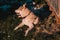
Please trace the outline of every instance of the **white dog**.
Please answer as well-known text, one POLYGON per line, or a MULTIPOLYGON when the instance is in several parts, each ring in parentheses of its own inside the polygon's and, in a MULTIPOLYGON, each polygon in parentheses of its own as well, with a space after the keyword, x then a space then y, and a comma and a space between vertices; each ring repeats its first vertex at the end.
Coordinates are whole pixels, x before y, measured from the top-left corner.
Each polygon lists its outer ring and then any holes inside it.
POLYGON ((25 32, 25 36, 27 36, 28 32, 35 26, 32 24, 38 24, 39 20, 39 19, 40 18, 35 15, 33 14, 35 13, 31 12, 27 7, 26 9, 26 4, 24 4, 24 5, 20 7, 16 10, 15 11, 19 18, 22 17, 23 19, 22 18, 22 23, 17 26, 14 30, 16 30, 24 25, 27 25, 29 27, 25 32))

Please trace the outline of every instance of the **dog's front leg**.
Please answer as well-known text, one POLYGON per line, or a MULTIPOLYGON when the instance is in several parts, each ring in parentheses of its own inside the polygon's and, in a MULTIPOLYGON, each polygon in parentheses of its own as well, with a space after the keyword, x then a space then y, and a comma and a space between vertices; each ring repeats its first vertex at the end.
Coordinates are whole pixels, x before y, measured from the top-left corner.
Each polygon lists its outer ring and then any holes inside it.
POLYGON ((18 30, 17 29, 22 27, 24 24, 23 22, 21 23, 15 28, 14 29, 14 30, 18 30))
POLYGON ((32 24, 26 25, 29 27, 25 32, 25 36, 27 36, 28 32, 35 26, 32 24))

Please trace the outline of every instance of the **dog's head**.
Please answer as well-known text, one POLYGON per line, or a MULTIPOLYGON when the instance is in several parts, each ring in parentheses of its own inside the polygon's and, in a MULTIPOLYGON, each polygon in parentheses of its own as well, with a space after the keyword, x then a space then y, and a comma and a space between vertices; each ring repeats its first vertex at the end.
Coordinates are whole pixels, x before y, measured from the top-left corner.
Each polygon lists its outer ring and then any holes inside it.
POLYGON ((26 7, 26 4, 23 4, 23 6, 21 6, 16 10, 15 11, 19 18, 22 17, 24 17, 28 15, 30 10, 26 7))

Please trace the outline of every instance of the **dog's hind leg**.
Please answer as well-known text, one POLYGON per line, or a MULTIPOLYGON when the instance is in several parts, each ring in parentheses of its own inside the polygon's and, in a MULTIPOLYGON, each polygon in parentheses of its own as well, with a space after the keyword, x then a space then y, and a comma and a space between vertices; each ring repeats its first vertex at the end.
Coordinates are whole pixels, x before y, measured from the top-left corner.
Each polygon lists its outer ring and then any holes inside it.
POLYGON ((32 23, 26 26, 30 27, 25 31, 25 35, 26 37, 28 33, 34 26, 32 23))
POLYGON ((36 18, 35 22, 34 20, 34 24, 38 24, 39 22, 39 18, 36 18))
POLYGON ((15 28, 14 29, 14 30, 18 30, 17 29, 22 27, 24 24, 23 22, 21 23, 15 28))

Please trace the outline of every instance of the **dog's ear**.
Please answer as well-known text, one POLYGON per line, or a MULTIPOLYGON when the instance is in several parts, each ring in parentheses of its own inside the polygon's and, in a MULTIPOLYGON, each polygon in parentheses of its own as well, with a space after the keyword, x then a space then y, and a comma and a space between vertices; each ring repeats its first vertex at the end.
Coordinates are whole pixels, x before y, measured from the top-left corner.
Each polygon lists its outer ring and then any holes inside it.
POLYGON ((23 4, 23 7, 26 8, 26 4, 27 3, 23 4))

